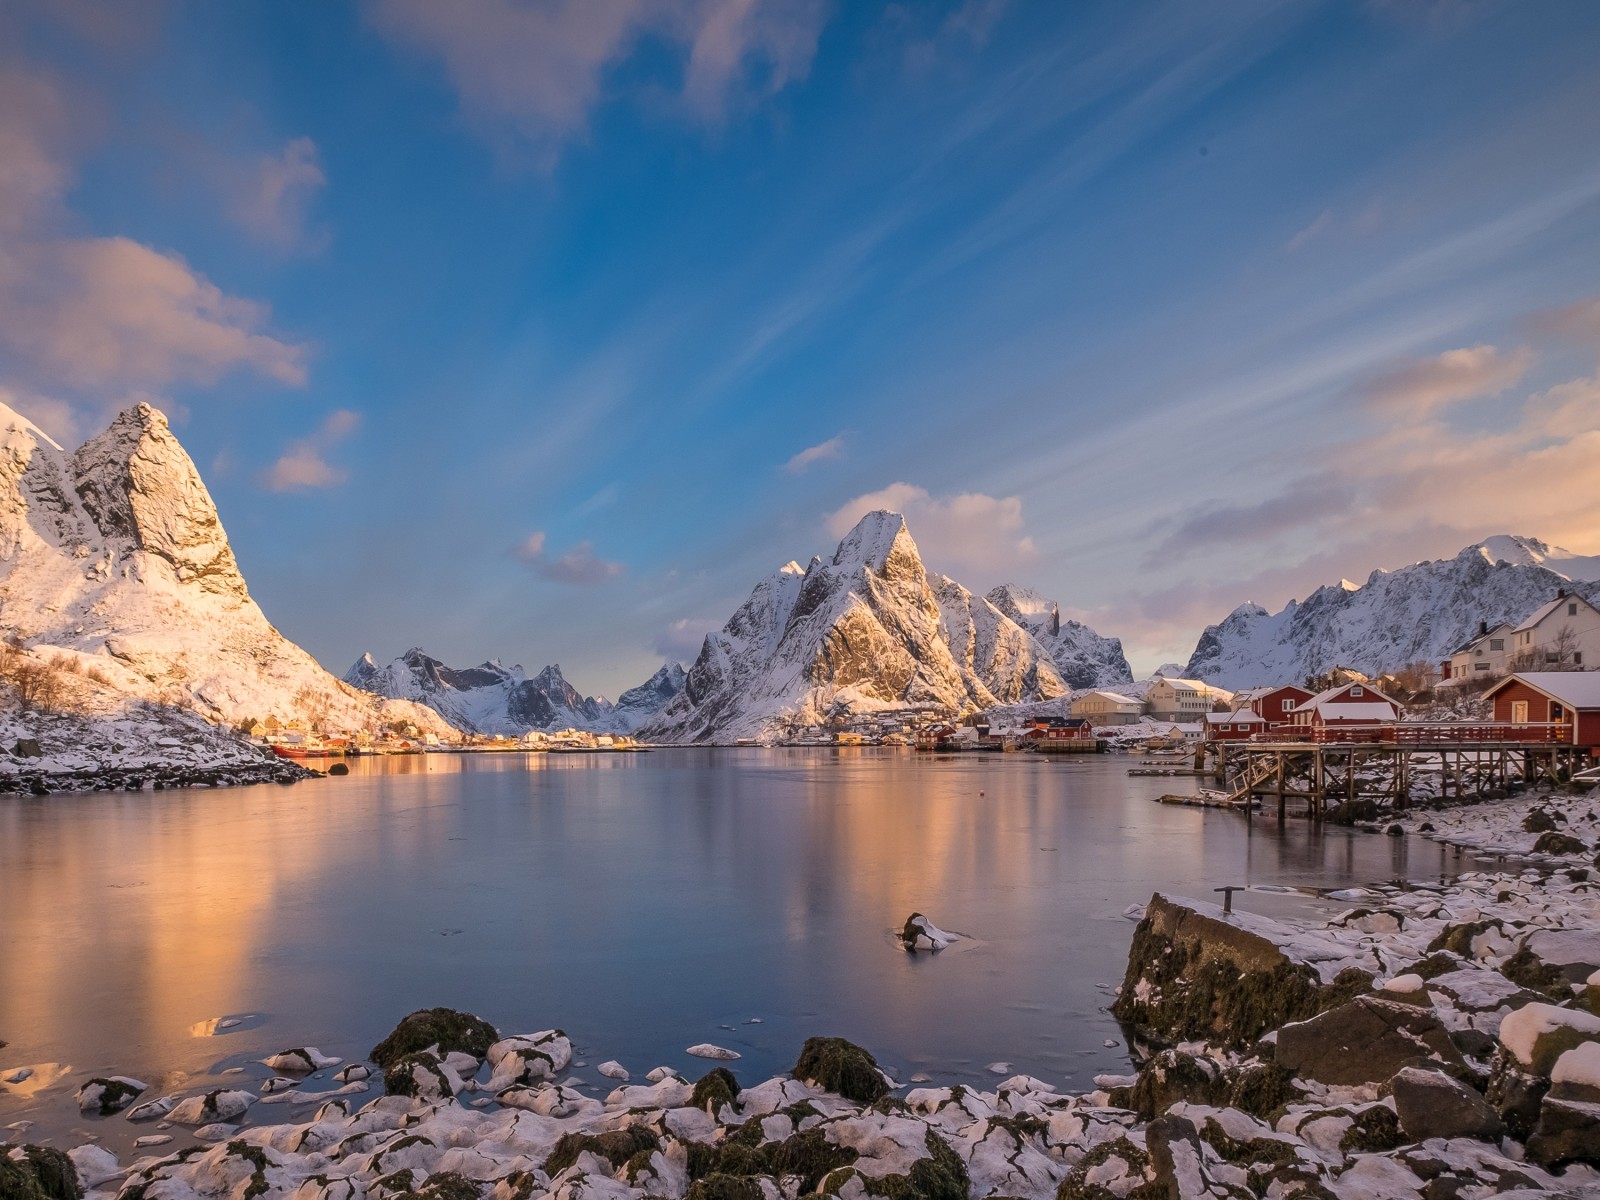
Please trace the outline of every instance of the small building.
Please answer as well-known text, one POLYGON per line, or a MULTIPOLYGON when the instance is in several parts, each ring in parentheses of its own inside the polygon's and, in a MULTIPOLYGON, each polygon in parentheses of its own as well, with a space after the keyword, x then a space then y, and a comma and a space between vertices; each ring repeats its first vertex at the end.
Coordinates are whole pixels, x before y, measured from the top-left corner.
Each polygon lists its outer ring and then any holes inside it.
POLYGON ((1072 700, 1068 710, 1073 718, 1082 718, 1097 726, 1113 726, 1135 724, 1141 720, 1143 708, 1142 702, 1134 698, 1104 690, 1093 690, 1072 700))
POLYGON ((1600 670, 1580 671, 1520 672, 1511 675, 1489 689, 1486 695, 1493 702, 1495 722, 1502 724, 1551 723, 1558 726, 1551 739, 1600 750, 1600 670))
POLYGON ((1202 724, 1206 741, 1243 741, 1253 736, 1267 731, 1267 723, 1249 708, 1226 712, 1213 712, 1205 714, 1202 724))
POLYGON ((1313 694, 1308 689, 1293 685, 1279 685, 1248 689, 1234 695, 1234 713, 1249 711, 1261 719, 1267 731, 1290 723, 1294 711, 1312 698, 1313 694))
POLYGON ((1454 651, 1441 665, 1442 682, 1457 684, 1472 678, 1488 679, 1506 674, 1511 657, 1514 628, 1509 622, 1502 622, 1491 627, 1487 622, 1480 622, 1478 632, 1454 651))
POLYGON ((1512 631, 1509 668, 1519 672, 1579 670, 1600 665, 1600 610, 1581 596, 1563 591, 1551 601, 1538 609, 1512 631))
POLYGON ((1404 712, 1400 705, 1367 682, 1350 682, 1326 690, 1297 705, 1291 714, 1289 728, 1299 733, 1313 733, 1331 727, 1371 726, 1396 723, 1404 712))
POLYGON ((1145 696, 1145 706, 1151 715, 1158 720, 1199 725, 1204 714, 1232 702, 1232 693, 1199 680, 1158 677, 1150 687, 1145 696))
POLYGON ((1044 752, 1085 750, 1097 748, 1097 742, 1091 722, 1086 717, 1037 719, 1028 724, 1022 736, 1023 744, 1044 752))
POLYGON ((861 746, 867 743, 864 734, 852 731, 840 731, 835 734, 835 744, 839 746, 861 746))

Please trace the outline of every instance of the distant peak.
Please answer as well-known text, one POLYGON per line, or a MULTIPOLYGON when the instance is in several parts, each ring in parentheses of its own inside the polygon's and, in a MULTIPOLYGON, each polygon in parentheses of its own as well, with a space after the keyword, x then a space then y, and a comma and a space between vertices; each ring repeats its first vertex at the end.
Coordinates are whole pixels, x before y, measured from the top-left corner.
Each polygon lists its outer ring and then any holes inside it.
POLYGON ((63 449, 59 444, 35 424, 5 404, 0 403, 0 430, 21 432, 47 444, 58 451, 63 449))
POLYGON ((901 514, 885 510, 875 510, 864 515, 841 541, 832 560, 834 566, 858 564, 882 570, 898 547, 916 557, 917 553, 901 514))

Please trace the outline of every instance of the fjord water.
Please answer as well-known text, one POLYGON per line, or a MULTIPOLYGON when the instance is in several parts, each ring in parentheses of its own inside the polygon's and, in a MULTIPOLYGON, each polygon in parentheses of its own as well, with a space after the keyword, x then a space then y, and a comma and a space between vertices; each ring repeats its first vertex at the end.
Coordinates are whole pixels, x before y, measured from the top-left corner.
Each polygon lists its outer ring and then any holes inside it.
MULTIPOLYGON (((0 800, 0 1034, 0 1066, 59 1063, 60 1082, 33 1095, 0 1091, 0 1112, 77 1118, 70 1093, 91 1074, 128 1073, 168 1090, 214 1084, 223 1070, 293 1045, 358 1059, 408 1010, 442 1004, 478 1012, 506 1032, 562 1027, 574 1038, 589 1082, 599 1061, 616 1057, 638 1077, 660 1063, 696 1078, 708 1065, 682 1052, 707 1041, 741 1052, 735 1071, 748 1082, 788 1068, 806 1035, 839 1034, 869 1046, 896 1076, 994 1082, 985 1066, 998 1060, 1053 1082, 1088 1087, 1093 1074, 1126 1066, 1119 1028, 1104 1010, 1122 976, 1133 925, 1122 912, 1157 890, 1209 899, 1225 883, 1319 888, 1439 872, 1439 847, 1373 835, 1151 803, 1188 780, 1127 777, 1127 757, 923 756, 895 750, 679 750, 630 755, 452 755, 356 760, 350 775, 281 786, 0 800), (934 958, 905 955, 890 934, 915 909, 969 938, 934 958), (240 1024, 217 1032, 206 1023, 226 1015, 240 1024)), ((1240 906, 1274 913, 1306 900, 1251 891, 1240 906)))

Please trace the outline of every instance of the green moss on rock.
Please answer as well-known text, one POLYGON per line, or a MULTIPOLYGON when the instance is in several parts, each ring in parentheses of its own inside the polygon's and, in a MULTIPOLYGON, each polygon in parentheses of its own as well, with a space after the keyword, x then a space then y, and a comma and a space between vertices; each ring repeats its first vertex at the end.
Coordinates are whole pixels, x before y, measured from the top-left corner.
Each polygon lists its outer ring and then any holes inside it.
POLYGON ((1565 1000, 1571 996, 1571 988, 1563 971, 1558 967, 1545 963, 1527 947, 1523 947, 1501 964, 1499 971, 1507 979, 1521 987, 1547 995, 1559 1001, 1565 1000))
POLYGON ((481 1060, 486 1056, 489 1046, 500 1038, 496 1029, 480 1017, 443 1007, 414 1011, 402 1019, 390 1034, 371 1050, 369 1057, 375 1063, 387 1069, 405 1056, 437 1046, 441 1056, 454 1052, 466 1053, 481 1060))
POLYGON ((889 1093, 889 1087, 874 1057, 866 1050, 842 1038, 814 1037, 808 1038, 792 1071, 794 1077, 858 1103, 872 1105, 889 1093))
POLYGON ((1352 1114, 1354 1122, 1341 1138, 1340 1149, 1346 1153, 1389 1151, 1405 1144, 1408 1140, 1402 1131, 1396 1112, 1385 1105, 1374 1105, 1352 1114))
POLYGON ((606 1160, 615 1168, 621 1167, 641 1151, 655 1151, 661 1148, 660 1138, 655 1132, 643 1126, 636 1125, 595 1135, 568 1133, 560 1138, 546 1160, 544 1168, 548 1175, 553 1176, 573 1165, 584 1151, 606 1160))
POLYGON ((9 1147, 0 1151, 0 1200, 81 1200, 84 1190, 73 1163, 64 1152, 53 1148, 27 1144, 21 1146, 22 1156, 20 1161, 9 1156, 9 1147))
POLYGON ((742 1089, 731 1071, 724 1067, 715 1067, 695 1083, 690 1102, 694 1107, 706 1110, 714 1117, 724 1104, 734 1104, 742 1089))
POLYGON ((753 1178, 719 1174, 713 1174, 692 1183, 686 1195, 686 1200, 764 1200, 764 1193, 758 1182, 753 1178))

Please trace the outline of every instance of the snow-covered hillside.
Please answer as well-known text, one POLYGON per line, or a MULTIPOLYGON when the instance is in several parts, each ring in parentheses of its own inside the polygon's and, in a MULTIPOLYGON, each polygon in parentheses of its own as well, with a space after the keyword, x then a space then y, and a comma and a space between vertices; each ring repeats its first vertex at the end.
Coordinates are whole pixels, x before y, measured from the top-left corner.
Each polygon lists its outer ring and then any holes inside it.
POLYGON ((1062 621, 1059 604, 1030 589, 1007 583, 990 591, 985 598, 1001 612, 1030 632, 1046 650, 1065 684, 1073 689, 1111 687, 1131 682, 1132 676, 1120 639, 1103 637, 1088 625, 1074 620, 1062 621))
POLYGON ((642 737, 671 742, 719 741, 778 735, 788 729, 825 723, 831 716, 910 706, 965 712, 1006 702, 1047 699, 1065 690, 1048 653, 1030 634, 990 603, 942 576, 929 576, 901 515, 880 510, 865 515, 827 561, 815 557, 805 569, 792 561, 760 583, 720 632, 709 635, 678 696, 640 730, 642 737))
POLYGON ((685 671, 677 663, 664 666, 645 683, 624 692, 615 705, 602 698, 582 696, 564 677, 558 664, 547 667, 530 679, 521 666, 506 667, 494 660, 466 669, 451 668, 415 647, 382 668, 366 653, 345 673, 345 683, 379 696, 408 700, 430 707, 456 727, 475 733, 517 735, 528 731, 576 728, 599 732, 630 733, 659 710, 681 689, 685 671))
POLYGON ((1453 558, 1422 562, 1392 571, 1374 571, 1363 585, 1345 581, 1325 587, 1271 615, 1261 606, 1247 603, 1202 633, 1185 674, 1228 688, 1299 681, 1338 665, 1376 675, 1421 659, 1437 663, 1471 636, 1482 622, 1520 621, 1563 589, 1600 599, 1600 558, 1578 556, 1531 538, 1500 535, 1466 547, 1453 558))
POLYGON ((209 721, 230 724, 272 716, 346 730, 376 729, 400 719, 443 734, 452 731, 434 712, 412 704, 381 702, 337 680, 271 625, 250 596, 209 493, 160 411, 142 403, 118 415, 107 430, 69 454, 16 412, 0 405, 0 629, 44 662, 62 658, 124 698, 191 710, 209 721))

